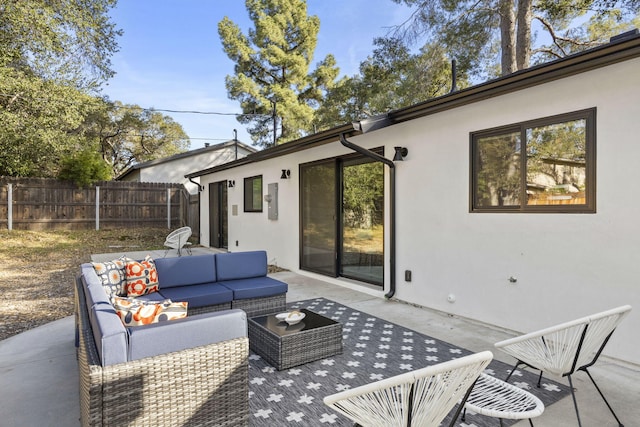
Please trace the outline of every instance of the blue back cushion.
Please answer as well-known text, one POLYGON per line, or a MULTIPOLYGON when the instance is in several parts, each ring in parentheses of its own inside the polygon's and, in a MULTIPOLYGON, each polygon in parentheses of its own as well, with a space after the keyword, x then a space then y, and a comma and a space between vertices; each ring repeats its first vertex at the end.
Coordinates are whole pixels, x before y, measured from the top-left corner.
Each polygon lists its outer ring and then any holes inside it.
POLYGON ((157 271, 160 289, 206 283, 216 282, 216 260, 214 254, 199 255, 154 259, 157 271))
POLYGON ((233 292, 229 289, 217 283, 211 283, 207 284, 199 284, 186 287, 162 288, 159 293, 165 298, 170 299, 174 302, 188 302, 188 309, 220 304, 232 302, 233 298, 233 292))
POLYGON ((182 350, 247 336, 247 320, 246 313, 241 310, 227 310, 218 312, 205 313, 181 319, 130 328, 130 343, 128 359, 134 360, 182 350))
POLYGON ((99 357, 103 366, 126 362, 127 358, 128 334, 122 322, 110 302, 102 285, 91 264, 82 264, 81 268, 82 274, 82 282, 85 287, 84 290, 89 313, 89 318, 99 357))
POLYGON ((249 252, 225 253, 216 254, 217 278, 218 281, 253 278, 267 275, 267 258, 266 251, 251 251, 249 252))

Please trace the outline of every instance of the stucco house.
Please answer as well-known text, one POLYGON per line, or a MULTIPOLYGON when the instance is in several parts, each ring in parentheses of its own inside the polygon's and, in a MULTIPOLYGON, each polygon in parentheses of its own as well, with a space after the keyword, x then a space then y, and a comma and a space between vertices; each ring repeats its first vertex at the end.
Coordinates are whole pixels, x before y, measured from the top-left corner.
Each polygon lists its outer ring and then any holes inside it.
POLYGON ((164 158, 136 164, 125 170, 116 180, 124 181, 145 182, 182 183, 192 195, 197 193, 198 188, 196 183, 198 179, 191 181, 185 177, 186 174, 225 163, 242 158, 251 153, 256 153, 256 149, 235 139, 213 145, 207 144, 202 148, 196 149, 164 158))
POLYGON ((636 331, 640 328, 640 195, 634 184, 640 180, 640 38, 636 32, 608 44, 363 121, 345 125, 252 154, 232 162, 187 174, 187 178, 201 179, 201 243, 234 251, 265 249, 272 264, 383 298, 392 298, 515 331, 532 331, 627 303, 635 307, 616 332, 606 350, 607 356, 640 365, 636 331))

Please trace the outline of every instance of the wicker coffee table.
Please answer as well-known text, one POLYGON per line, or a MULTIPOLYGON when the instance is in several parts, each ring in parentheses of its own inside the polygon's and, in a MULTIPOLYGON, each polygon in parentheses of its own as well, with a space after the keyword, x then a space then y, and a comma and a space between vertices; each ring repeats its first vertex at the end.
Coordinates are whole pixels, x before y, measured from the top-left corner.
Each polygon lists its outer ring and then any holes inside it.
POLYGON ((248 329, 249 341, 251 350, 263 357, 266 361, 277 369, 282 370, 328 357, 342 352, 342 325, 338 322, 306 309, 300 309, 306 316, 300 323, 290 326, 285 322, 281 322, 276 318, 275 314, 250 318, 248 322, 248 329))

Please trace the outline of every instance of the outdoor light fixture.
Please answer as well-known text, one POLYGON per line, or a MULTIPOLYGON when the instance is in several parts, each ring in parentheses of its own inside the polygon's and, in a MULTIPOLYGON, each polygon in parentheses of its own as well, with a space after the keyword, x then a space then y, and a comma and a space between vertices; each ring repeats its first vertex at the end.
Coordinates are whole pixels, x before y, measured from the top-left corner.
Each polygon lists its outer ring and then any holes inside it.
POLYGON ((283 179, 289 179, 291 174, 291 171, 288 169, 282 169, 282 173, 280 178, 283 179))
POLYGON ((228 183, 228 188, 232 188, 235 187, 235 180, 229 180, 228 183))
POLYGON ((408 149, 406 147, 402 147, 396 146, 395 148, 394 146, 395 152, 395 154, 393 158, 393 161, 403 161, 405 156, 406 157, 408 153, 408 149))

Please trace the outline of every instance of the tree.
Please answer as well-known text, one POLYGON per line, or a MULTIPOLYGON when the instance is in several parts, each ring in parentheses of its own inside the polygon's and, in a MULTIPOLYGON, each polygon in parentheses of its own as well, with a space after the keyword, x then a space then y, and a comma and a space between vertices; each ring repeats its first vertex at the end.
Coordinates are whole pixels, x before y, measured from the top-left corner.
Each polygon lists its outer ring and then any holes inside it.
MULTIPOLYGON (((447 46, 451 55, 460 61, 461 68, 470 72, 482 64, 483 59, 496 57, 496 46, 500 46, 500 74, 505 75, 528 67, 532 64, 566 56, 571 53, 608 42, 609 37, 632 25, 628 21, 637 15, 640 0, 481 0, 471 1, 441 0, 428 1, 420 0, 391 0, 417 8, 406 23, 397 28, 396 35, 410 41, 426 38, 432 42, 437 40, 447 46), (532 21, 537 21, 551 43, 538 45, 532 28, 532 21), (575 23, 576 18, 588 18, 587 30, 580 30, 575 23), (597 27, 601 30, 597 32, 589 30, 597 27), (607 30, 602 32, 606 24, 607 30)), ((484 74, 495 74, 491 69, 494 61, 489 61, 489 65, 485 64, 484 74)))
MULTIPOLYGON (((327 129, 351 121, 357 120, 414 104, 450 92, 452 83, 451 66, 443 49, 437 44, 426 44, 419 52, 412 54, 409 48, 402 40, 395 38, 378 38, 374 40, 375 49, 371 56, 360 64, 359 75, 341 79, 329 92, 316 115, 316 125, 318 129, 327 129)), ((460 85, 464 87, 467 83, 464 75, 459 75, 460 85)))
POLYGON ((108 12, 116 4, 116 0, 0 0, 0 66, 21 70, 43 79, 79 89, 95 89, 115 73, 111 70, 110 56, 118 49, 116 39, 121 33, 110 20, 108 12))
POLYGON ((101 83, 113 75, 109 58, 117 49, 116 38, 120 33, 110 21, 108 10, 116 4, 116 0, 0 0, 0 175, 51 177, 57 176, 61 165, 61 159, 68 157, 70 153, 85 148, 87 142, 82 133, 82 126, 88 114, 101 105, 100 100, 94 96, 101 83))
POLYGON ((74 181, 78 186, 87 186, 99 181, 104 181, 112 179, 112 172, 110 167, 102 158, 98 152, 92 149, 86 149, 82 151, 76 152, 62 159, 61 164, 61 169, 58 175, 58 179, 74 181))
POLYGON ((82 131, 85 136, 95 144, 96 151, 101 153, 103 159, 111 168, 113 176, 117 176, 134 164, 148 161, 173 155, 188 150, 189 140, 181 126, 170 117, 155 111, 143 109, 136 105, 125 105, 119 102, 103 101, 101 108, 95 110, 86 120, 82 131))
POLYGON ((254 26, 246 37, 238 26, 226 16, 217 26, 226 55, 235 63, 235 75, 226 77, 226 85, 230 99, 239 100, 243 114, 237 118, 240 123, 252 125, 248 129, 254 142, 264 146, 285 142, 298 138, 311 130, 315 109, 322 103, 325 91, 332 87, 339 72, 332 55, 328 55, 316 65, 315 70, 308 72, 316 45, 320 22, 317 16, 308 16, 305 0, 246 0, 246 6, 254 26), (280 135, 275 135, 278 124, 280 128, 280 135))
POLYGON ((70 151, 75 150, 81 143, 81 137, 78 131, 82 124, 86 113, 98 107, 97 99, 68 86, 63 86, 18 70, 6 67, 0 67, 0 175, 18 176, 52 177, 57 175, 60 159, 70 151))

